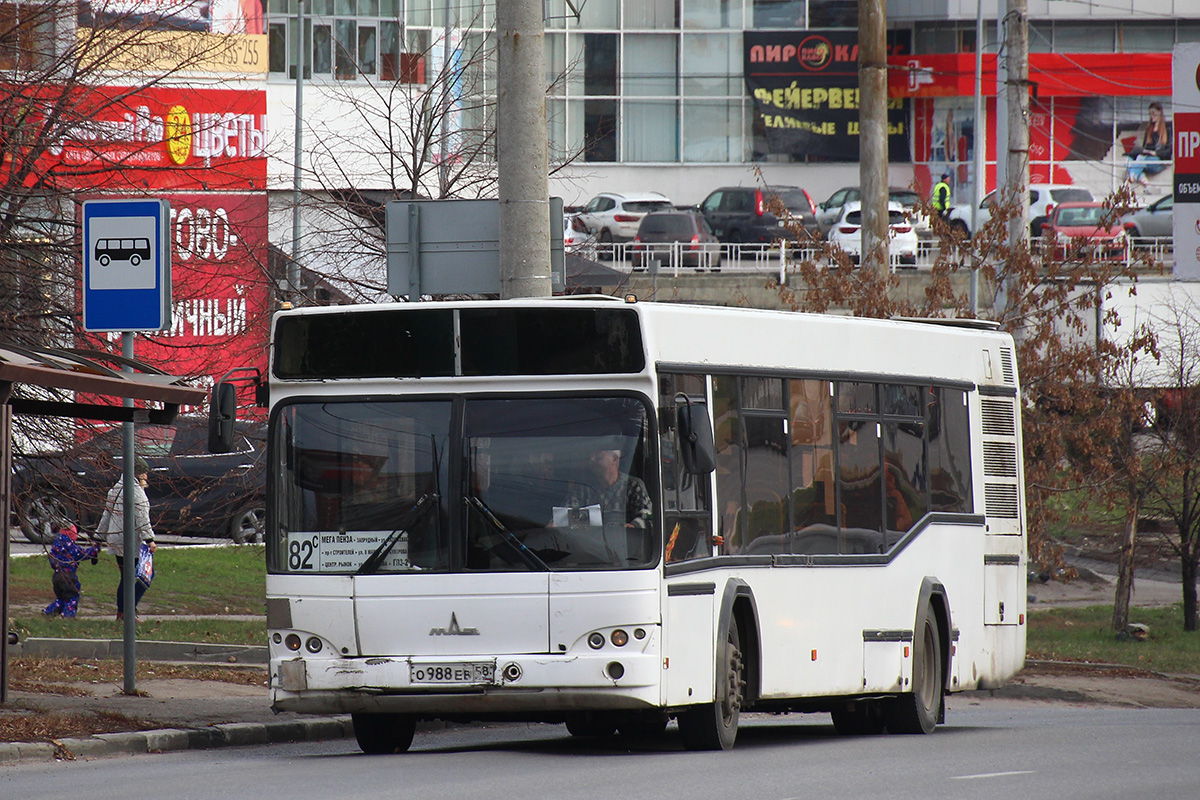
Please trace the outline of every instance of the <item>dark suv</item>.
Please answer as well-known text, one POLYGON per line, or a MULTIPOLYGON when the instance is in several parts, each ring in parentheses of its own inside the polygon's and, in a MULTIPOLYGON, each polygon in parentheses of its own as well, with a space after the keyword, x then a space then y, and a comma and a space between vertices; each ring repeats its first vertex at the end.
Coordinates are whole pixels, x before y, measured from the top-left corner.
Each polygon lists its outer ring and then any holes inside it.
MULTIPOLYGON (((158 533, 185 533, 230 538, 237 542, 261 540, 265 505, 264 496, 265 428, 256 422, 239 422, 233 453, 213 454, 208 451, 208 420, 200 417, 180 417, 171 425, 137 425, 136 430, 136 451, 149 465, 147 492, 153 526, 158 533)), ((61 453, 29 456, 14 455, 12 494, 16 520, 26 538, 36 543, 51 543, 57 525, 64 521, 78 522, 86 529, 96 528, 108 490, 118 481, 122 468, 122 430, 115 426, 61 453)))
POLYGON ((797 237, 785 225, 786 220, 775 215, 769 208, 772 199, 777 197, 788 211, 794 222, 810 232, 816 229, 815 206, 807 192, 797 187, 787 186, 762 187, 723 187, 711 192, 699 207, 719 240, 726 242, 767 243, 779 240, 794 241, 797 237))
POLYGON ((642 219, 629 254, 632 268, 637 271, 647 266, 652 262, 659 262, 669 267, 684 266, 719 271, 721 260, 721 246, 704 217, 696 211, 677 210, 650 213, 642 219))

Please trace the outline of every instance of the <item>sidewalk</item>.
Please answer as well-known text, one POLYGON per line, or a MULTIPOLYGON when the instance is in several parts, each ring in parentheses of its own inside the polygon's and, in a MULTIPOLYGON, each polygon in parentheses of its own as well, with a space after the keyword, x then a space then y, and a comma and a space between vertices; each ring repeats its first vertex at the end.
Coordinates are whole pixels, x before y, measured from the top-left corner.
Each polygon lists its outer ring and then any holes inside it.
MULTIPOLYGON (((86 714, 93 717, 114 714, 142 722, 147 729, 31 743, 0 743, 0 767, 21 762, 67 760, 131 754, 292 741, 311 741, 354 736, 349 716, 317 716, 272 712, 266 681, 267 648, 138 641, 137 650, 138 663, 167 661, 197 664, 237 664, 264 668, 262 685, 250 686, 211 680, 169 679, 138 680, 138 695, 124 695, 121 682, 74 683, 69 686, 77 695, 10 690, 8 703, 0 708, 0 717, 6 714, 86 714)), ((73 658, 81 659, 122 658, 122 640, 31 639, 10 648, 13 656, 73 658)))

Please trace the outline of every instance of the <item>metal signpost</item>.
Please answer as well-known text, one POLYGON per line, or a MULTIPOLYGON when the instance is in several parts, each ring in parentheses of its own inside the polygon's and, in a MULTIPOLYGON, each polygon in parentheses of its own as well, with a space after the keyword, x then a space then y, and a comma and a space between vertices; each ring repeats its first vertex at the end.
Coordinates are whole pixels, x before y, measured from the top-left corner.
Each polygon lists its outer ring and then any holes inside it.
MULTIPOLYGON (((121 332, 123 357, 133 359, 133 336, 135 331, 158 331, 171 327, 171 283, 168 200, 86 200, 82 207, 83 327, 87 332, 121 332)), ((125 612, 123 629, 124 693, 136 694, 136 634, 135 573, 140 545, 135 532, 135 446, 134 423, 123 423, 123 605, 125 612)), ((133 399, 124 399, 124 405, 133 406, 133 399)))

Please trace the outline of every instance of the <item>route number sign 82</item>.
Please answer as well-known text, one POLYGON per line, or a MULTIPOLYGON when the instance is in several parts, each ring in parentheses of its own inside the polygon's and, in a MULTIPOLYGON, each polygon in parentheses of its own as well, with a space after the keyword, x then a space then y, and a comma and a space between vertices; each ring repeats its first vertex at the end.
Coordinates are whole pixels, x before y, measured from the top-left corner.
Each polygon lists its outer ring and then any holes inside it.
POLYGON ((299 539, 292 539, 288 544, 289 552, 288 558, 290 571, 316 570, 317 566, 315 557, 319 547, 319 536, 315 533, 311 538, 299 539))

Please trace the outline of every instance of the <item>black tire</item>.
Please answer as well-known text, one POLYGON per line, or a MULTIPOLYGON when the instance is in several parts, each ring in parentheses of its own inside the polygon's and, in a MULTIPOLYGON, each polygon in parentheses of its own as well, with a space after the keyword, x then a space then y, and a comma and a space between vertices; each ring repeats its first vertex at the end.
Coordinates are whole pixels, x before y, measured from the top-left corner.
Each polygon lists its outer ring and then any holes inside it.
POLYGON ((611 232, 606 229, 600 231, 597 237, 597 247, 599 258, 603 260, 614 260, 615 256, 613 244, 613 238, 611 232))
POLYGON ((885 729, 883 709, 879 701, 869 700, 851 702, 844 708, 831 711, 832 720, 836 731, 841 735, 877 735, 883 733, 885 729))
POLYGON ((567 716, 566 727, 571 736, 584 738, 604 738, 612 736, 617 731, 617 719, 612 713, 602 712, 581 712, 567 716))
POLYGON ((139 266, 141 262, 141 257, 135 254, 130 257, 130 264, 135 267, 139 266))
POLYGON ((953 220, 950 224, 951 235, 965 240, 970 238, 970 233, 965 223, 960 220, 953 220))
POLYGON ((229 526, 229 536, 232 541, 239 544, 258 542, 262 542, 265 523, 265 508, 260 505, 249 505, 242 508, 231 518, 229 526))
POLYGON ((884 710, 884 721, 888 732, 895 734, 930 734, 935 729, 941 710, 944 692, 943 664, 940 643, 940 635, 933 611, 928 609, 922 629, 914 640, 914 657, 912 683, 912 691, 888 700, 884 710))
POLYGON ((736 737, 741 707, 744 697, 745 682, 739 630, 735 619, 730 618, 727 635, 718 660, 719 669, 715 690, 715 699, 711 702, 690 708, 678 716, 678 724, 685 749, 696 751, 729 750, 733 747, 736 737))
POLYGON ((69 501, 58 496, 45 489, 38 489, 29 494, 20 501, 18 508, 18 523, 25 537, 31 542, 37 544, 51 544, 55 537, 57 528, 64 522, 77 522, 78 518, 74 505, 69 501))
POLYGON ((415 732, 415 718, 409 715, 390 713, 355 713, 351 715, 356 740, 361 750, 368 755, 405 753, 410 748, 415 732))

